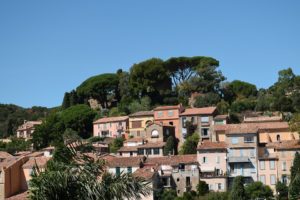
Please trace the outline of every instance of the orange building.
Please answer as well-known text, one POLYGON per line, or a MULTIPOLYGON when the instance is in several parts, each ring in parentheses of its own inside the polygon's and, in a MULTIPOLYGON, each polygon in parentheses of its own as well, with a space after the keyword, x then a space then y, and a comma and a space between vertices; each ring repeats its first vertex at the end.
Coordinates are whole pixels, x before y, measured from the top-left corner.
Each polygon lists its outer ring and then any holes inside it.
POLYGON ((179 129, 180 125, 180 119, 179 121, 180 113, 181 113, 185 110, 184 109, 180 103, 179 105, 173 106, 161 106, 154 109, 154 120, 155 122, 160 123, 164 125, 170 125, 175 127, 175 135, 177 139, 181 138, 179 129))

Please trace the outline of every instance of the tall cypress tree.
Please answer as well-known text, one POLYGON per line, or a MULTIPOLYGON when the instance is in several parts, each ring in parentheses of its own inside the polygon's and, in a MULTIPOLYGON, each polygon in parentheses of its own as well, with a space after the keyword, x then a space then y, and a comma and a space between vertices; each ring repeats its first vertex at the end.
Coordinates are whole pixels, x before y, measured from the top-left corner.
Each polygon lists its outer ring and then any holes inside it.
POLYGON ((289 199, 292 200, 296 200, 300 199, 300 172, 297 172, 296 176, 294 177, 289 186, 289 199))
POLYGON ((291 172, 291 183, 295 177, 296 177, 297 173, 300 173, 300 154, 297 152, 296 151, 294 159, 293 164, 290 170, 291 172))
POLYGON ((243 183, 243 178, 242 176, 238 176, 234 178, 233 185, 231 190, 229 199, 232 200, 246 200, 246 195, 243 183))
POLYGON ((175 147, 176 143, 174 138, 173 136, 169 136, 166 142, 166 144, 164 148, 164 155, 168 155, 171 154, 171 155, 176 153, 175 151, 175 147))

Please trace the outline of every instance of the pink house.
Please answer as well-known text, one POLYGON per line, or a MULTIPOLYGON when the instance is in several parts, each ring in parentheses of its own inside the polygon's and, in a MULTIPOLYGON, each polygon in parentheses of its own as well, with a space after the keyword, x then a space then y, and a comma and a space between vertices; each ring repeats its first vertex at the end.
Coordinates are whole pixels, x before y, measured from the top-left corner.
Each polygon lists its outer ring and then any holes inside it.
POLYGON ((128 116, 122 116, 118 117, 107 117, 99 119, 94 122, 93 123, 93 134, 94 136, 107 137, 123 137, 127 138, 127 131, 129 124, 129 120, 128 116))
POLYGON ((17 132, 17 137, 19 138, 23 138, 27 139, 31 138, 33 133, 35 129, 35 126, 42 124, 42 121, 28 121, 24 120, 24 123, 20 126, 18 127, 17 132))
POLYGON ((227 150, 227 144, 224 142, 218 142, 204 141, 199 144, 199 145, 197 149, 197 159, 200 165, 200 180, 204 181, 209 185, 209 189, 213 191, 216 191, 223 192, 227 190, 227 166, 226 162, 227 150))

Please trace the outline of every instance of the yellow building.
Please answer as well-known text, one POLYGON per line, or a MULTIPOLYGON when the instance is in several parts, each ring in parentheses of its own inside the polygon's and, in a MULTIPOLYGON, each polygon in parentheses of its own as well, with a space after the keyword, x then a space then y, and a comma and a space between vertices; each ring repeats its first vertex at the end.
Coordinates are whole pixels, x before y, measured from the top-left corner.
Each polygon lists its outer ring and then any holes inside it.
POLYGON ((153 111, 142 111, 131 114, 129 117, 129 134, 135 138, 145 138, 146 136, 146 130, 147 124, 152 123, 154 119, 153 111))

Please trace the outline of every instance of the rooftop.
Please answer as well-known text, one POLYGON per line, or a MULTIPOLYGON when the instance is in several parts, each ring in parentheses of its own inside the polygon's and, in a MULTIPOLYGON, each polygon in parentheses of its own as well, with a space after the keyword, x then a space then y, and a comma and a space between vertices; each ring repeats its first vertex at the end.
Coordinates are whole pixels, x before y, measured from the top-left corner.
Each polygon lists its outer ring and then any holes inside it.
POLYGON ((224 142, 214 142, 208 141, 204 141, 200 143, 199 144, 197 148, 199 150, 216 150, 225 149, 227 148, 227 144, 224 142))
POLYGON ((0 151, 0 159, 5 159, 11 157, 12 155, 4 151, 0 151))
POLYGON ((164 147, 166 143, 164 142, 154 142, 156 143, 152 142, 148 142, 150 143, 145 143, 147 144, 137 146, 138 149, 145 148, 160 148, 164 147))
POLYGON ((123 142, 142 142, 146 140, 147 139, 141 138, 135 137, 137 138, 130 138, 123 142))
POLYGON ((179 115, 182 115, 180 116, 196 115, 209 115, 213 114, 216 110, 216 107, 204 107, 200 108, 189 108, 185 109, 185 111, 179 115))
POLYGON ((160 106, 155 108, 154 111, 163 110, 179 109, 180 109, 183 107, 180 105, 181 104, 177 105, 165 106, 160 106))
POLYGON ((31 169, 35 166, 37 165, 39 168, 43 168, 45 167, 47 163, 50 159, 49 157, 41 156, 39 157, 33 157, 28 160, 23 166, 24 169, 31 169))
POLYGON ((277 122, 275 121, 279 122, 282 121, 282 116, 260 116, 256 117, 244 117, 244 121, 245 123, 266 122, 277 122))
POLYGON ((24 123, 20 126, 18 127, 17 131, 24 130, 29 128, 33 128, 35 125, 39 125, 42 124, 42 121, 24 121, 24 123))
POLYGON ((274 148, 278 150, 291 150, 295 149, 299 150, 300 148, 300 141, 298 140, 289 140, 291 141, 287 141, 275 142, 266 144, 266 147, 269 147, 274 148))
POLYGON ((131 117, 136 117, 149 116, 153 116, 154 114, 154 112, 152 111, 141 111, 134 113, 128 116, 131 117))
POLYGON ((228 118, 228 115, 218 115, 213 118, 216 120, 223 120, 228 118))
POLYGON ((144 178, 146 180, 151 180, 153 177, 155 173, 155 171, 150 167, 142 167, 144 168, 140 168, 136 170, 133 174, 133 176, 138 177, 144 178))
POLYGON ((196 154, 193 154, 189 155, 175 155, 169 156, 153 157, 147 158, 145 164, 151 165, 167 165, 176 166, 180 164, 180 163, 187 164, 198 164, 197 157, 197 155, 196 154))
POLYGON ((94 124, 101 123, 115 122, 124 121, 125 121, 130 117, 126 116, 120 116, 118 117, 107 117, 101 118, 93 122, 94 124))
POLYGON ((118 151, 119 152, 132 152, 136 151, 137 153, 137 147, 139 146, 125 146, 121 147, 118 151))
POLYGON ((117 167, 140 167, 140 165, 142 162, 144 157, 143 156, 127 157, 119 157, 107 155, 107 156, 100 157, 103 158, 106 162, 107 166, 112 168, 117 167))

